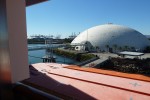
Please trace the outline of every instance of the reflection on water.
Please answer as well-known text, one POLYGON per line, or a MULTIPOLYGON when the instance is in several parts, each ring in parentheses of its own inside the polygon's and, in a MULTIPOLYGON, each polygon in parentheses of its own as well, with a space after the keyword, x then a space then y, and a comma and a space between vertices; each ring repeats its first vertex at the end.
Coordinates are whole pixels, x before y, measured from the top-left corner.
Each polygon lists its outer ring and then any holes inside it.
MULTIPOLYGON (((28 58, 29 64, 38 63, 43 62, 43 60, 41 59, 44 55, 45 57, 46 51, 47 50, 35 50, 31 51, 28 51, 28 58), (30 57, 33 56, 35 57, 30 57)), ((56 58, 56 63, 62 63, 69 64, 73 64, 77 63, 77 61, 64 57, 56 55, 57 54, 53 54, 56 58)))

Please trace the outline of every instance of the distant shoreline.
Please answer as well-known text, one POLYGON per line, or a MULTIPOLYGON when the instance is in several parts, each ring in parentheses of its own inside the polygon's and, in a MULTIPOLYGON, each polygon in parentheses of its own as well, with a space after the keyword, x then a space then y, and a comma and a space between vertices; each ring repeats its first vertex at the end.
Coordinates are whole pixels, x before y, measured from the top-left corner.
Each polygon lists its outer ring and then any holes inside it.
POLYGON ((28 44, 46 44, 43 42, 28 42, 28 44))
MULTIPOLYGON (((45 44, 45 42, 28 42, 28 44, 45 44)), ((60 44, 60 43, 51 43, 54 44, 60 44)), ((62 44, 64 43, 61 43, 61 45, 62 44)))

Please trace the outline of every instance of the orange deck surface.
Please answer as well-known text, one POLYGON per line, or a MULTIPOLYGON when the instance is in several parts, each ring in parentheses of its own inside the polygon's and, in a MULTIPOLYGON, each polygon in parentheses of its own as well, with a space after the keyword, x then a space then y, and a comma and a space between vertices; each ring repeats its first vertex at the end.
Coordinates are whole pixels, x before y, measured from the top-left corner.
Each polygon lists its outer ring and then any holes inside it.
POLYGON ((79 68, 74 66, 70 66, 58 64, 50 63, 39 63, 37 64, 33 64, 31 68, 30 67, 31 78, 26 80, 28 82, 44 88, 59 94, 61 94, 72 99, 83 100, 92 100, 96 99, 101 100, 150 100, 150 84, 148 80, 150 78, 146 77, 146 78, 146 82, 144 78, 143 82, 139 77, 138 79, 134 79, 135 76, 131 78, 124 78, 127 76, 119 76, 118 78, 117 74, 109 75, 115 72, 104 73, 102 70, 100 72, 99 69, 83 68, 79 68))
POLYGON ((136 74, 132 74, 119 72, 107 70, 92 68, 84 68, 86 67, 82 68, 81 67, 74 65, 70 65, 72 66, 66 66, 65 68, 76 70, 78 70, 88 72, 101 74, 114 76, 119 77, 121 77, 133 79, 144 81, 150 82, 150 77, 142 75, 136 74))

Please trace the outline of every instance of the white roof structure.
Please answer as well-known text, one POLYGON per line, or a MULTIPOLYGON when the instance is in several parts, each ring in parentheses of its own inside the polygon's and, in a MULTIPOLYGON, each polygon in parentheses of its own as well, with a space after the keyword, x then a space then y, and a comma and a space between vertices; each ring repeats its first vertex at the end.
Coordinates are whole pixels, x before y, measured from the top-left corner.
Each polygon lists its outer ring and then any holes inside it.
POLYGON ((117 53, 123 55, 136 56, 141 56, 145 54, 140 52, 134 52, 125 51, 117 53))
POLYGON ((111 24, 103 24, 105 25, 101 25, 90 28, 86 30, 81 33, 73 40, 71 44, 84 43, 82 42, 87 41, 91 43, 93 47, 99 46, 98 47, 102 50, 106 50, 106 45, 109 45, 110 48, 113 48, 114 45, 117 45, 117 47, 121 47, 124 48, 125 46, 132 47, 139 50, 143 50, 145 47, 150 45, 150 42, 144 35, 137 31, 131 28, 119 25, 111 24))

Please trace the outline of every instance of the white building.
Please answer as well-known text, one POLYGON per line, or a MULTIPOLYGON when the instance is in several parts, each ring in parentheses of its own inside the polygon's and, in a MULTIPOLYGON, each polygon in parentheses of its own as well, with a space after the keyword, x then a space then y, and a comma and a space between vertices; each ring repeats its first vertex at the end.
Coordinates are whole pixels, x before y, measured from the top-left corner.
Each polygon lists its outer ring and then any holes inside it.
MULTIPOLYGON (((108 49, 114 51, 115 49, 119 50, 119 48, 123 50, 123 49, 127 48, 125 49, 144 50, 145 47, 150 45, 150 42, 144 35, 137 31, 131 28, 119 25, 111 24, 104 24, 106 25, 101 25, 90 28, 86 30, 80 34, 73 40, 71 44, 73 45, 80 44, 84 45, 89 51, 95 50, 96 48, 101 50, 103 51, 107 51, 108 49), (87 46, 86 43, 91 44, 87 46)), ((83 49, 83 47, 81 48, 83 49)), ((77 45, 80 48, 79 46, 77 45)))

